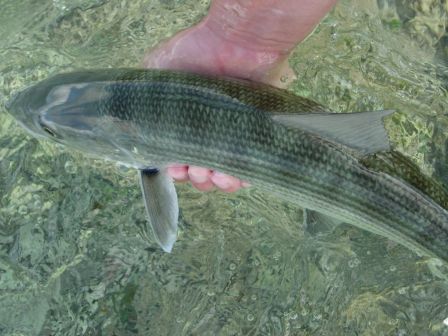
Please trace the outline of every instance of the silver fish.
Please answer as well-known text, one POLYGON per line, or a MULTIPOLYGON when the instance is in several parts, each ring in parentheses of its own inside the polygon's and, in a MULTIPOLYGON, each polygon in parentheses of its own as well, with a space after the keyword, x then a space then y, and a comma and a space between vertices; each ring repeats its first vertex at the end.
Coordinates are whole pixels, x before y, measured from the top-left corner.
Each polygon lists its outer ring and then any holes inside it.
POLYGON ((420 254, 448 260, 448 194, 443 186, 425 176, 403 156, 391 150, 382 119, 393 111, 384 111, 357 113, 332 113, 319 104, 286 91, 262 84, 241 80, 208 76, 165 70, 121 69, 109 69, 78 72, 58 75, 34 85, 15 96, 7 106, 11 114, 35 136, 43 137, 98 157, 121 162, 140 171, 141 183, 150 225, 159 244, 166 251, 170 252, 176 239, 178 212, 177 196, 171 179, 164 175, 163 168, 174 162, 209 167, 248 181, 254 186, 297 204, 308 210, 348 223, 393 240, 420 254))

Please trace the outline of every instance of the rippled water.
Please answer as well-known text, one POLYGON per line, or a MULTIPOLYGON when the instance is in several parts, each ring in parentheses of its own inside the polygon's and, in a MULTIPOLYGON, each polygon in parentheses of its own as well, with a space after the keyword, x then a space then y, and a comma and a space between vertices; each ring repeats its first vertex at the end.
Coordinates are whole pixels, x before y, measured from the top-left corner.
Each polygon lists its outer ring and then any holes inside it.
MULTIPOLYGON (((178 186, 183 229, 172 254, 165 254, 154 244, 148 247, 139 235, 136 224, 146 219, 135 172, 97 161, 27 136, 1 108, 0 129, 0 335, 448 335, 448 327, 442 323, 448 316, 448 292, 447 271, 385 239, 348 225, 316 228, 311 232, 302 227, 302 210, 253 189, 230 195, 217 192, 202 194, 185 185, 178 186)), ((396 147, 414 159, 426 173, 436 176, 448 185, 448 33, 448 5, 446 1, 418 0, 362 0, 341 2, 310 37, 296 49, 290 61, 300 78, 289 89, 342 112, 393 108, 398 111, 393 121, 387 125, 396 147)), ((205 14, 209 1, 185 0, 44 0, 0 0, 0 98, 3 103, 12 92, 54 73, 80 68, 138 66, 145 50, 180 29, 191 25, 205 14)))

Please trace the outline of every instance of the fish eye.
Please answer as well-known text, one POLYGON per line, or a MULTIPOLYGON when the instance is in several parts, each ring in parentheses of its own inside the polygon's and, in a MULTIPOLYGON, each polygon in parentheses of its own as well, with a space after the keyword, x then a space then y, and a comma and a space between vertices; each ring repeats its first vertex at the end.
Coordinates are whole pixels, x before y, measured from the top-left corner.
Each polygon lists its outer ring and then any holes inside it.
POLYGON ((57 137, 56 136, 55 132, 48 127, 47 126, 43 126, 43 130, 48 134, 53 137, 57 137))
POLYGON ((45 132, 52 137, 58 137, 57 133, 43 122, 41 118, 38 119, 39 123, 43 131, 45 132))

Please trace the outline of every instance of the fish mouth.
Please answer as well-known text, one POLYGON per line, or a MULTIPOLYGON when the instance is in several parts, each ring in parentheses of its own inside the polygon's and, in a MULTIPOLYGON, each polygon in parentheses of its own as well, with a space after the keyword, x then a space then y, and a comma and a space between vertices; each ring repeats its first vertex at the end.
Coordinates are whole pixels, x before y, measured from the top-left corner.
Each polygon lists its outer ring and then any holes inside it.
POLYGON ((6 111, 12 116, 13 116, 20 125, 21 126, 34 136, 41 138, 44 136, 41 131, 38 120, 39 118, 36 112, 32 107, 32 100, 28 99, 34 96, 31 91, 33 88, 31 87, 19 92, 14 93, 11 97, 5 104, 6 111))
POLYGON ((69 84, 61 83, 49 83, 45 81, 36 85, 32 86, 12 95, 10 99, 5 103, 6 110, 14 117, 21 126, 34 136, 41 138, 55 137, 56 129, 63 128, 61 129, 76 131, 82 133, 90 131, 95 123, 95 107, 104 85, 82 83, 69 84))
POLYGON ((13 108, 13 106, 18 98, 18 97, 20 94, 20 92, 16 92, 12 94, 10 98, 6 101, 4 106, 7 111, 11 111, 13 108))

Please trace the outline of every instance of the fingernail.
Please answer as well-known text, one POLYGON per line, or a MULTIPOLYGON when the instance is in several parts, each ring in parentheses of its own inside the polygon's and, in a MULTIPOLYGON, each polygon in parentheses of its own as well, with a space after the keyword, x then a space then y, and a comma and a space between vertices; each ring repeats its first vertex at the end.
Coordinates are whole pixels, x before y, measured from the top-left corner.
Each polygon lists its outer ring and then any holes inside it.
POLYGON ((210 176, 210 172, 208 169, 200 167, 190 166, 188 170, 188 174, 193 183, 200 184, 207 182, 208 181, 210 176))
POLYGON ((184 165, 173 165, 168 167, 167 168, 167 174, 177 181, 186 181, 189 179, 188 172, 188 166, 184 165))
POLYGON ((214 172, 211 178, 214 184, 221 189, 233 189, 236 185, 238 188, 240 184, 239 180, 231 176, 218 172, 214 172))

